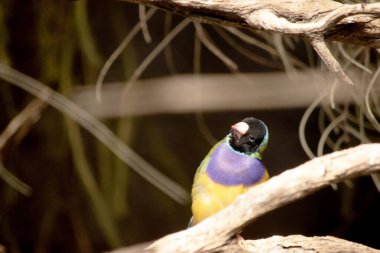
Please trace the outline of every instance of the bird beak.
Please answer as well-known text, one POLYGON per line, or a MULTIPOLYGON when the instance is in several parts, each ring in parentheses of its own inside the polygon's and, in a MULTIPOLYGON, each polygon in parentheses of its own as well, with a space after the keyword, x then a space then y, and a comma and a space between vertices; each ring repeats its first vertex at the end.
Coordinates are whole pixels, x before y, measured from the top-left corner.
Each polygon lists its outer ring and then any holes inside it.
POLYGON ((240 139, 242 135, 246 134, 249 128, 249 125, 247 123, 243 122, 239 122, 239 123, 232 125, 231 128, 236 136, 240 139))

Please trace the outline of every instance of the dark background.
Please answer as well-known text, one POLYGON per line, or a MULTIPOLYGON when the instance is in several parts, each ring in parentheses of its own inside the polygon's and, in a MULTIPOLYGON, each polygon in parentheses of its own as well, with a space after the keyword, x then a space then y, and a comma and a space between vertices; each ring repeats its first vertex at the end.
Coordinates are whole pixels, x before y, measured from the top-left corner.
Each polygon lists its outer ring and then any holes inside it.
MULTIPOLYGON (((28 197, 20 194, 3 181, 0 181, 0 243, 10 252, 98 252, 118 247, 153 240, 162 236, 186 228, 190 215, 190 203, 180 206, 123 164, 83 128, 79 131, 86 157, 101 194, 105 199, 120 240, 115 244, 106 238, 79 175, 76 171, 72 144, 68 136, 69 127, 63 114, 52 108, 48 108, 43 111, 40 119, 19 142, 12 143, 2 154, 3 165, 33 189, 33 194, 28 197), (125 170, 123 202, 113 209, 113 184, 103 187, 102 167, 113 172, 114 166, 120 166, 125 170)), ((63 67, 62 60, 68 47, 72 44, 71 88, 94 83, 102 65, 128 32, 138 21, 138 10, 137 5, 116 1, 21 1, 1 1, 0 6, 1 21, 0 34, 0 60, 58 90, 62 90, 62 81, 58 78, 63 67), (99 58, 94 54, 88 55, 84 48, 89 46, 91 42, 99 58), (92 40, 84 40, 83 30, 92 35, 92 40), (79 17, 87 19, 84 23, 79 17)), ((253 222, 243 233, 244 238, 262 238, 274 235, 302 234, 307 236, 320 235, 331 235, 361 243, 376 248, 380 248, 380 239, 376 229, 380 224, 380 197, 370 177, 353 179, 352 186, 341 183, 336 191, 329 187, 321 190, 312 195, 267 214, 253 222)), ((212 146, 201 133, 195 112, 183 114, 164 114, 102 119, 114 132, 123 133, 117 129, 122 122, 129 122, 130 134, 121 138, 138 153, 163 173, 181 185, 190 192, 193 176, 197 167, 212 146)), ((226 135, 230 125, 248 116, 260 117, 267 125, 270 132, 269 145, 262 158, 271 176, 309 160, 301 146, 298 135, 299 122, 306 108, 281 109, 260 111, 254 109, 250 111, 234 111, 202 112, 204 123, 215 138, 220 139, 226 135)), ((147 45, 140 33, 123 54, 124 60, 117 60, 107 75, 105 82, 126 80, 137 66, 164 36, 164 25, 165 13, 160 11, 151 20, 148 27, 153 41, 147 45)), ((2 130, 31 100, 32 96, 2 80, 0 86, 0 126, 2 130)), ((176 70, 180 74, 193 72, 193 53, 194 27, 189 26, 177 36, 171 47, 176 70)), ((203 26, 220 48, 237 62, 241 72, 258 72, 283 71, 283 66, 270 68, 255 63, 232 51, 231 46, 221 40, 210 25, 203 26)), ((171 74, 162 52, 144 72, 141 79, 154 78, 171 74)), ((202 73, 228 73, 226 67, 206 49, 202 50, 202 73)), ((308 122, 306 131, 309 144, 315 150, 321 134, 318 125, 319 109, 313 113, 308 122)), ((318 62, 317 56, 309 63, 306 56, 307 47, 304 41, 294 38, 295 49, 287 49, 311 68, 318 62)), ((252 51, 265 57, 271 57, 254 47, 249 47, 252 51)), ((173 16, 173 24, 180 22, 182 17, 173 16)), ((359 144, 355 140, 347 141, 347 146, 359 144)), ((352 104, 347 106, 353 113, 356 107, 352 104)), ((332 151, 326 146, 325 152, 332 151)))

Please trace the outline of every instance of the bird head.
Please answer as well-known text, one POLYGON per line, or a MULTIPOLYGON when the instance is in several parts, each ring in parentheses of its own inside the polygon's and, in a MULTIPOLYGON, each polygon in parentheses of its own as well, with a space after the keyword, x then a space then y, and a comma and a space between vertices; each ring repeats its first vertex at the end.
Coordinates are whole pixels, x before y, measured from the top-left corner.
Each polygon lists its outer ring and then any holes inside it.
POLYGON ((269 136, 268 130, 266 126, 262 121, 252 117, 246 118, 236 124, 232 125, 229 136, 229 143, 233 149, 240 152, 248 155, 252 155, 260 159, 267 145, 269 136))

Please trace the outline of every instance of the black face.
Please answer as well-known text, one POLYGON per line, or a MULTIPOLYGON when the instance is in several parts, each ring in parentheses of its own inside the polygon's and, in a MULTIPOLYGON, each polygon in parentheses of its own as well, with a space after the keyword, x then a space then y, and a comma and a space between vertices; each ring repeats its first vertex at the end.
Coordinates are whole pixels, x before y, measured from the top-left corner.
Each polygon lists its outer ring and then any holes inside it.
POLYGON ((242 153, 251 154, 257 151, 267 133, 266 127, 263 122, 257 119, 252 117, 246 118, 241 121, 249 124, 249 128, 247 132, 240 137, 235 133, 233 129, 231 129, 230 134, 230 144, 232 148, 242 153))

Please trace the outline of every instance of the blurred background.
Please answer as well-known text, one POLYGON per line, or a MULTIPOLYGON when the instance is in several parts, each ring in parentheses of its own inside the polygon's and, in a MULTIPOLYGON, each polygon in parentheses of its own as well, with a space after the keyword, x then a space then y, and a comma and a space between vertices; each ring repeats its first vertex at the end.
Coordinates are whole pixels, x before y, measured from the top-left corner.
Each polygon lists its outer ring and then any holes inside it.
MULTIPOLYGON (((98 252, 152 240, 173 232, 185 229, 191 216, 189 195, 195 170, 215 142, 227 134, 231 125, 250 115, 263 120, 269 128, 270 138, 263 160, 271 175, 277 175, 316 156, 363 143, 380 141, 379 50, 334 42, 327 45, 355 83, 352 87, 342 83, 327 71, 309 44, 300 38, 259 31, 239 30, 195 23, 162 11, 120 1, 18 1, 2 0, 0 4, 0 246, 0 252, 55 252, 98 252)), ((326 188, 306 198, 271 212, 253 222, 243 233, 244 238, 254 239, 278 235, 302 234, 307 236, 332 235, 380 249, 379 233, 374 232, 380 225, 380 183, 375 176, 359 178, 326 188)))

